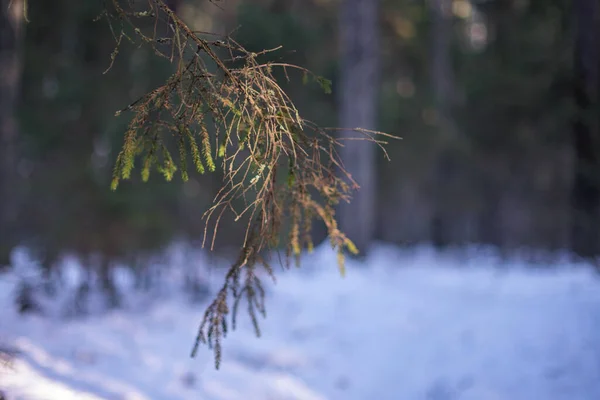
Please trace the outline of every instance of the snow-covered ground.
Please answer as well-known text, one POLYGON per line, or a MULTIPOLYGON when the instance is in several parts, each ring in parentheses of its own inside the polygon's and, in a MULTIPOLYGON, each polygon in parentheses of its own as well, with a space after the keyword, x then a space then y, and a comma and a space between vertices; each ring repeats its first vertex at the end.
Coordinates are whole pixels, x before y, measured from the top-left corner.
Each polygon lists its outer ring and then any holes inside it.
MULTIPOLYGON (((412 253, 383 247, 376 249, 363 265, 350 263, 345 279, 339 276, 334 255, 324 247, 303 260, 304 269, 279 272, 277 284, 268 283, 267 319, 261 321, 263 337, 256 338, 247 321, 225 339, 221 370, 215 371, 211 351, 202 348, 196 360, 188 357, 205 304, 190 304, 178 295, 166 296, 137 311, 117 311, 76 320, 61 321, 33 316, 19 317, 8 306, 10 278, 0 276, 0 344, 15 348, 19 352, 10 369, 0 370, 0 388, 12 399, 43 400, 96 399, 209 400, 319 400, 323 399, 432 400, 600 400, 600 282, 591 269, 569 265, 532 269, 515 262, 499 267, 494 259, 474 255, 466 261, 436 255, 424 249, 412 253)), ((213 275, 215 290, 220 280, 219 274, 213 275)))

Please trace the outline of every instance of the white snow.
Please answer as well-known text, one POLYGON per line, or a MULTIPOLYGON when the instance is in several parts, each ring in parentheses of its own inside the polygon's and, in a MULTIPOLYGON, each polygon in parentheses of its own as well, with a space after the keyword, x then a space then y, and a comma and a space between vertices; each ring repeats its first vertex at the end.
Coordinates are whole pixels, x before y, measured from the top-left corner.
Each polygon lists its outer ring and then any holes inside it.
MULTIPOLYGON (((339 276, 334 255, 324 247, 303 259, 303 268, 279 272, 277 283, 264 281, 269 290, 267 302, 267 319, 261 320, 262 338, 256 338, 247 319, 225 339, 221 370, 215 371, 211 351, 202 347, 196 360, 188 357, 205 304, 190 305, 181 295, 164 296, 138 310, 129 309, 77 319, 62 320, 35 316, 19 317, 8 304, 11 278, 0 276, 0 344, 19 350, 11 369, 0 370, 0 387, 11 400, 125 399, 178 400, 323 400, 327 399, 430 400, 600 400, 600 284, 595 272, 586 267, 570 265, 529 268, 515 261, 504 267, 491 257, 471 254, 464 260, 439 256, 425 249, 408 252, 379 246, 363 265, 351 261, 345 279, 339 276)), ((211 278, 215 290, 222 277, 213 271, 211 278)))

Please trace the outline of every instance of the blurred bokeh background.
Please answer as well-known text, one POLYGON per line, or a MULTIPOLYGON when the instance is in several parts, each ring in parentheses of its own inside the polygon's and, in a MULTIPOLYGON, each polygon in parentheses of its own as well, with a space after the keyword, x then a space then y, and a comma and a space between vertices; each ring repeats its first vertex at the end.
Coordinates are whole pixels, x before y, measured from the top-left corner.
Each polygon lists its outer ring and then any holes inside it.
MULTIPOLYGON (((596 173, 598 156, 576 151, 577 120, 586 122, 592 141, 582 146, 593 154, 598 152, 597 63, 597 26, 579 19, 574 2, 562 0, 408 0, 354 1, 312 0, 198 1, 172 0, 170 4, 196 30, 230 35, 252 51, 284 46, 265 58, 302 65, 333 81, 332 96, 296 80, 283 84, 306 117, 323 126, 360 127, 384 131, 404 138, 388 144, 389 163, 378 148, 360 143, 345 155, 361 189, 348 213, 341 212, 342 224, 364 252, 372 240, 407 246, 429 242, 439 249, 472 244, 489 245, 501 252, 520 250, 545 255, 558 250, 574 250, 584 256, 595 256, 600 246, 597 235, 589 233, 574 245, 577 196, 586 198, 581 220, 597 219, 598 183, 589 179, 583 195, 576 193, 575 177, 582 160, 589 163, 583 167, 596 173), (597 71, 581 74, 592 106, 576 104, 576 93, 581 84, 576 70, 578 57, 597 71), (582 45, 578 54, 575 44, 578 37, 582 45)), ((103 8, 97 0, 59 1, 30 3, 28 23, 20 22, 15 32, 7 22, 21 12, 3 2, 1 122, 3 162, 0 201, 2 212, 1 265, 8 265, 10 252, 19 244, 34 249, 45 267, 49 268, 64 251, 77 253, 83 258, 100 253, 106 262, 153 252, 177 238, 195 242, 201 237, 203 225, 199 219, 221 184, 220 175, 193 176, 189 182, 165 182, 155 175, 147 185, 134 178, 114 193, 108 189, 112 169, 127 122, 127 116, 115 117, 114 113, 166 79, 172 66, 143 47, 124 46, 110 71, 105 75, 115 43, 105 21, 93 21, 103 8)), ((238 246, 244 227, 227 220, 217 243, 218 247, 238 246)))
MULTIPOLYGON (((299 354, 311 343, 318 360, 327 346, 340 346, 340 354, 353 354, 354 368, 353 378, 334 377, 338 369, 306 367, 304 378, 318 386, 331 374, 329 394, 360 381, 362 366, 376 376, 375 385, 353 392, 359 399, 388 383, 402 384, 393 375, 380 375, 389 359, 371 368, 371 351, 357 352, 364 339, 358 334, 320 343, 321 333, 351 335, 362 325, 364 336, 379 338, 393 348, 430 334, 431 345, 403 347, 396 355, 422 360, 427 396, 406 398, 451 399, 445 380, 427 372, 442 369, 452 376, 461 349, 482 335, 479 352, 483 364, 467 364, 456 386, 480 388, 470 374, 496 373, 484 366, 514 350, 497 387, 507 387, 504 375, 516 379, 503 397, 487 397, 483 391, 471 398, 598 398, 597 358, 598 290, 590 276, 558 276, 550 280, 525 277, 507 281, 508 289, 494 297, 497 280, 461 271, 461 266, 491 263, 470 257, 479 248, 503 261, 517 258, 545 266, 575 259, 594 262, 600 251, 600 6, 597 0, 170 0, 166 3, 196 31, 229 35, 252 52, 284 46, 261 59, 301 65, 332 81, 332 94, 280 74, 281 83, 306 118, 326 127, 374 129, 402 137, 386 145, 391 161, 373 144, 352 141, 340 154, 361 188, 352 203, 339 209, 340 224, 364 255, 381 242, 396 249, 427 249, 425 260, 380 251, 367 264, 435 266, 445 254, 464 254, 447 272, 406 273, 396 281, 384 274, 360 284, 368 268, 357 268, 347 287, 332 279, 320 286, 315 279, 305 284, 288 277, 278 295, 295 300, 277 302, 270 332, 291 331, 284 344, 314 338, 297 349, 299 354), (533 353, 546 334, 548 369, 523 384, 518 368, 524 342, 533 353), (565 373, 580 383, 562 392, 555 390, 565 373), (432 352, 431 364, 411 353, 412 349, 432 352), (574 338, 584 338, 564 351, 556 347, 574 338), (352 312, 342 307, 355 298, 352 312), (377 311, 390 309, 392 303, 398 315, 377 311), (387 329, 387 321, 396 321, 395 330, 387 329), (435 293, 426 304, 422 293, 435 293), (346 315, 340 323, 332 310, 346 315)), ((23 0, 0 0, 0 268, 15 290, 6 294, 19 311, 49 311, 51 297, 69 292, 67 314, 84 313, 92 293, 108 294, 108 307, 118 306, 133 287, 147 291, 178 279, 176 288, 204 302, 211 289, 210 265, 228 265, 210 257, 234 257, 246 229, 229 214, 222 220, 214 254, 197 255, 204 232, 202 216, 223 184, 220 172, 167 181, 155 174, 144 184, 136 173, 115 191, 110 191, 111 174, 130 116, 114 114, 167 79, 174 67, 144 46, 124 45, 107 73, 116 42, 105 20, 94 21, 105 5, 101 0, 28 0, 27 19, 23 15, 23 0)), ((201 315, 176 304, 135 318, 166 337, 160 343, 117 315, 97 325, 115 327, 95 343, 96 325, 57 325, 55 336, 45 334, 48 326, 3 312, 0 334, 11 324, 11 343, 33 357, 38 343, 62 357, 67 347, 81 340, 83 348, 76 358, 87 366, 89 348, 118 360, 126 353, 106 342, 141 340, 149 351, 163 345, 165 370, 126 380, 128 384, 155 388, 147 398, 196 398, 162 393, 158 383, 186 353, 201 315), (162 331, 166 321, 175 328, 162 331)), ((271 359, 246 357, 251 341, 239 341, 233 351, 252 372, 271 359)), ((307 267, 324 264, 334 271, 335 260, 317 254, 307 267)), ((286 353, 276 340, 264 339, 275 356, 286 353)), ((315 226, 315 244, 326 240, 324 227, 315 226)), ((122 364, 137 372, 138 360, 129 356, 122 364)), ((104 395, 98 398, 144 398, 104 395)))

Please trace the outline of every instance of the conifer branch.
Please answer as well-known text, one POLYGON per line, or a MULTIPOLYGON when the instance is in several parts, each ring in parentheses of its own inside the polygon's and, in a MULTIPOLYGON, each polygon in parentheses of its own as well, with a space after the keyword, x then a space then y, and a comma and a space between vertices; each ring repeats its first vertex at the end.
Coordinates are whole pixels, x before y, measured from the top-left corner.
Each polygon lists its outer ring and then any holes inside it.
MULTIPOLYGON (((213 248, 221 216, 228 210, 248 222, 239 258, 229 269, 223 286, 204 314, 192 353, 194 357, 200 343, 208 344, 214 350, 217 369, 221 359, 221 341, 229 329, 228 316, 234 329, 239 303, 245 298, 256 333, 260 334, 256 315, 265 315, 264 292, 258 273, 259 269, 274 277, 264 251, 277 245, 285 221, 290 225, 286 246, 287 266, 291 258, 297 261, 303 248, 313 249, 310 231, 315 218, 325 224, 332 246, 337 250, 340 272, 344 273, 344 251, 358 252, 353 243, 338 229, 334 209, 340 201, 349 201, 351 192, 359 187, 344 169, 336 150, 341 144, 330 131, 301 118, 293 102, 278 84, 273 74, 274 69, 296 70, 307 83, 310 79, 331 93, 331 82, 301 67, 287 64, 261 63, 259 57, 269 51, 250 53, 230 37, 207 40, 192 30, 161 0, 148 0, 145 7, 128 0, 111 0, 104 14, 115 37, 116 47, 111 57, 111 66, 124 39, 148 46, 159 56, 166 58, 175 66, 175 71, 167 81, 117 113, 130 112, 132 117, 116 162, 111 186, 114 191, 121 180, 130 178, 137 157, 143 156, 142 177, 145 182, 154 168, 170 181, 178 169, 183 180, 188 179, 187 158, 188 151, 197 173, 214 172, 218 165, 224 176, 224 182, 212 205, 202 216, 206 224, 203 247, 209 235, 208 226, 214 219, 210 248, 213 248), (144 29, 138 21, 142 18, 154 18, 156 25, 169 27, 168 36, 159 36, 156 29, 144 29), (170 140, 176 145, 175 157, 171 155, 170 140), (225 49, 228 59, 217 54, 225 49)), ((380 132, 357 130, 364 140, 370 140, 381 146, 386 143, 373 138, 380 132)))

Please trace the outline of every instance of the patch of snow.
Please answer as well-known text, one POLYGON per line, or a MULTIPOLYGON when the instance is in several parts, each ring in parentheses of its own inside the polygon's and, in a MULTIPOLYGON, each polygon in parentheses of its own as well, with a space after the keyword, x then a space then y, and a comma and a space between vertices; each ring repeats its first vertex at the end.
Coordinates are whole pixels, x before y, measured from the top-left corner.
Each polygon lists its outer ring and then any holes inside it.
MULTIPOLYGON (((173 294, 136 308, 69 320, 17 315, 1 295, 0 342, 19 349, 11 370, 0 370, 0 388, 15 399, 40 400, 68 399, 237 400, 350 400, 375 399, 456 400, 594 400, 600 398, 600 283, 592 269, 567 265, 533 269, 515 259, 506 267, 489 255, 471 254, 462 259, 454 255, 441 256, 424 247, 409 251, 380 246, 362 263, 349 260, 345 279, 338 274, 335 254, 324 244, 314 254, 303 257, 303 268, 277 273, 277 284, 267 281, 267 319, 261 321, 262 338, 255 338, 249 319, 242 312, 239 327, 224 340, 221 370, 215 371, 212 352, 202 347, 196 359, 188 357, 206 304, 191 305, 183 295, 173 294)), ((222 274, 214 270, 210 278, 215 290, 222 284, 222 274)), ((175 270, 182 268, 188 261, 171 257, 175 270)), ((0 277, 0 290, 10 289, 9 278, 0 277)), ((131 286, 131 278, 121 270, 119 279, 131 286)))

